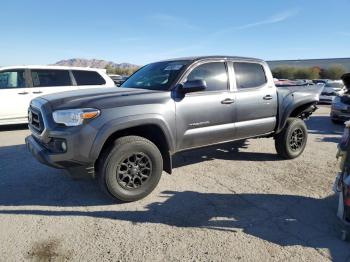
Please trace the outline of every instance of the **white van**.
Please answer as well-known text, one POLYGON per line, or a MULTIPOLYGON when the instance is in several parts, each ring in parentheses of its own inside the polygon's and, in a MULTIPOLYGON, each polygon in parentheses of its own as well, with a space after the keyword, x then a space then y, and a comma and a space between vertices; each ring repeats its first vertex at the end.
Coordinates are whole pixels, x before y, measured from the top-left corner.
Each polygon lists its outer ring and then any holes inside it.
POLYGON ((102 87, 115 87, 113 80, 106 74, 106 70, 102 69, 74 67, 52 66, 14 66, 10 67, 4 67, 0 68, 0 125, 27 123, 27 111, 31 100, 38 96, 53 93, 80 89, 102 87))

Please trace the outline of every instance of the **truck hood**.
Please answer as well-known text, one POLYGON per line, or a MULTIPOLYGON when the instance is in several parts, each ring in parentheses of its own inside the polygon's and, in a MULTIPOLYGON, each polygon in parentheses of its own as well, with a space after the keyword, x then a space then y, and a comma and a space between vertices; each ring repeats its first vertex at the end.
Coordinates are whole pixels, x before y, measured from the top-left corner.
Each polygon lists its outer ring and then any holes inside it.
POLYGON ((56 93, 47 95, 41 97, 49 102, 52 109, 79 108, 96 108, 100 109, 114 107, 129 105, 154 103, 156 99, 168 97, 170 96, 170 92, 141 89, 127 88, 115 87, 117 88, 100 88, 86 89, 56 93))

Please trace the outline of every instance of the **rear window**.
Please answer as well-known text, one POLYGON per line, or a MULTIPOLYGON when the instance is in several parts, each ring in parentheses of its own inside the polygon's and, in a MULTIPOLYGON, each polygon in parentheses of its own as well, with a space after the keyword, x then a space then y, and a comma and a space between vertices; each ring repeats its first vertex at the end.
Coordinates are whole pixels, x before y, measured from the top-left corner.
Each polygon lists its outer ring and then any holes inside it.
POLYGON ((267 83, 265 72, 262 65, 254 63, 234 63, 234 67, 238 89, 253 88, 255 88, 267 83))
POLYGON ((35 70, 31 70, 31 74, 34 88, 35 87, 43 87, 62 86, 71 86, 72 84, 70 76, 68 70, 45 70, 33 69, 35 70))
POLYGON ((78 85, 102 85, 106 84, 106 82, 102 76, 98 73, 94 71, 87 71, 79 70, 76 70, 72 71, 77 84, 78 85))

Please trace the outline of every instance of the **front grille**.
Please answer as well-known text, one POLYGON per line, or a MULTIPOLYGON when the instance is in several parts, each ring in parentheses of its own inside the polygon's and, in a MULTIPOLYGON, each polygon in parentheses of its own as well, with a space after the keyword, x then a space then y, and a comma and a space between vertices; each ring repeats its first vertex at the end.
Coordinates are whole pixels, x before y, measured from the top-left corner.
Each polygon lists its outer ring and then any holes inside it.
POLYGON ((31 106, 29 109, 28 116, 28 122, 31 127, 36 131, 41 134, 43 132, 44 128, 44 124, 43 120, 42 115, 39 109, 37 109, 31 106))

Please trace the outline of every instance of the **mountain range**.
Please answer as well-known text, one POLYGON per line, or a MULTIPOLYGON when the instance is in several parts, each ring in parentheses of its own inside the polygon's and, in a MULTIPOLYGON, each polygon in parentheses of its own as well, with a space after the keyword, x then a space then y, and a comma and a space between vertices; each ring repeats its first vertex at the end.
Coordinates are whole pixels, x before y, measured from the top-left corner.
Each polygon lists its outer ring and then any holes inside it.
POLYGON ((115 68, 130 69, 135 68, 140 66, 128 63, 115 63, 115 62, 98 59, 89 59, 77 58, 74 58, 70 59, 57 61, 54 65, 67 66, 85 67, 100 68, 106 68, 106 66, 109 66, 115 68))

